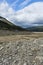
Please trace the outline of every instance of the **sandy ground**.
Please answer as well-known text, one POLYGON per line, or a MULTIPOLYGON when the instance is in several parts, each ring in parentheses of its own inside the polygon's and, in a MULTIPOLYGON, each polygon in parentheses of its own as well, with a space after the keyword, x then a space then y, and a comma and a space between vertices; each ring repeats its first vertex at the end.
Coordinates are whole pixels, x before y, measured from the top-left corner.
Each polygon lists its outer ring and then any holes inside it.
POLYGON ((22 39, 30 40, 28 39, 37 38, 35 39, 39 38, 43 38, 43 32, 39 32, 29 33, 24 33, 26 32, 22 33, 20 31, 20 35, 19 32, 17 35, 16 33, 13 35, 8 35, 2 36, 1 34, 0 39, 0 41, 4 41, 2 42, 7 41, 5 42, 10 41, 14 41, 22 39))

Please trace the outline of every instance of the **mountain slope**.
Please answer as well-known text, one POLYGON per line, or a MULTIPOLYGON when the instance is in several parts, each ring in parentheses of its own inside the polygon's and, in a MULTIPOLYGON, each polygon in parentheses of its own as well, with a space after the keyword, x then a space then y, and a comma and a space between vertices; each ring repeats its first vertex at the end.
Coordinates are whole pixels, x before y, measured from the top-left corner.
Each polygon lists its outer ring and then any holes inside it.
POLYGON ((37 32, 43 32, 43 26, 34 26, 26 28, 28 31, 37 32))
POLYGON ((22 27, 14 25, 14 24, 10 22, 6 19, 0 16, 0 29, 9 30, 20 30, 18 31, 26 30, 22 28, 22 27))

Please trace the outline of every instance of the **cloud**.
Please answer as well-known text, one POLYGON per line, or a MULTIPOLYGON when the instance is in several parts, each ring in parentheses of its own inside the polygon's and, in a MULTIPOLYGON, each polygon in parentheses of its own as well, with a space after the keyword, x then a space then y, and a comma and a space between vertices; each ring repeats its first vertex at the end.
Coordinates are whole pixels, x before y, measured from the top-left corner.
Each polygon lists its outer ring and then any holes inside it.
POLYGON ((25 0, 20 4, 19 8, 22 8, 26 6, 31 0, 25 0))
POLYGON ((23 2, 19 1, 21 0, 17 0, 13 2, 10 6, 16 9, 17 6, 19 10, 20 9, 21 9, 25 7, 31 0, 23 0, 23 2))
POLYGON ((43 2, 36 2, 31 4, 23 9, 20 10, 16 12, 17 11, 13 10, 12 6, 11 8, 10 5, 5 1, 1 3, 0 4, 0 16, 4 17, 15 24, 19 25, 23 27, 26 27, 30 25, 30 26, 34 24, 35 23, 37 24, 34 25, 38 25, 39 24, 39 20, 42 20, 41 24, 43 21, 43 2), (36 23, 36 22, 37 22, 38 23, 36 23))
POLYGON ((14 1, 11 5, 11 7, 16 7, 16 6, 19 1, 20 0, 18 0, 14 1))
POLYGON ((14 9, 13 11, 12 7, 10 7, 8 3, 6 1, 2 1, 4 2, 0 3, 0 16, 4 17, 9 20, 10 20, 11 16, 15 15, 14 14, 14 9))
MULTIPOLYGON (((28 26, 26 25, 32 24, 36 22, 39 22, 39 20, 43 20, 43 2, 37 2, 33 3, 30 5, 21 10, 17 12, 16 13, 15 19, 19 22, 21 22, 25 25, 28 26)), ((41 23, 42 23, 42 22, 41 21, 41 23)))

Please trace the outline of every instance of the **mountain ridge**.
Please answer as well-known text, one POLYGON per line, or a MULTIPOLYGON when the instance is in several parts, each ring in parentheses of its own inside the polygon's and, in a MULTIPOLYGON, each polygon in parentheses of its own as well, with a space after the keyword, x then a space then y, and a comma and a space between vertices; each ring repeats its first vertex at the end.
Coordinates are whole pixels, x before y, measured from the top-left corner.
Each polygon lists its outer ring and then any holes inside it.
POLYGON ((5 29, 5 27, 7 31, 7 29, 10 30, 19 30, 20 31, 25 30, 25 29, 12 23, 3 17, 0 16, 0 29, 5 29))
POLYGON ((43 26, 34 26, 26 28, 28 31, 35 32, 43 32, 43 26))

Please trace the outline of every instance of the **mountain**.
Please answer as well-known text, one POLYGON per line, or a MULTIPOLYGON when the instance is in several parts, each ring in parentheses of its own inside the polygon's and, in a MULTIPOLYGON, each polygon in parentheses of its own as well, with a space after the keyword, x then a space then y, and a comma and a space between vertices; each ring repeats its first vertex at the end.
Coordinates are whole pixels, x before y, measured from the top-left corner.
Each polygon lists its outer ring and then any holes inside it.
MULTIPOLYGON (((12 23, 6 19, 0 16, 0 30, 5 30, 18 31, 26 31, 39 32, 43 32, 43 25, 32 26, 32 25, 26 28, 23 28, 12 23)), ((39 22, 39 24, 40 24, 40 23, 39 22)))
POLYGON ((14 30, 12 31, 19 30, 20 31, 25 30, 25 29, 12 23, 6 19, 0 16, 0 30, 14 30))
POLYGON ((28 31, 35 32, 43 32, 43 26, 34 26, 26 28, 28 31))

